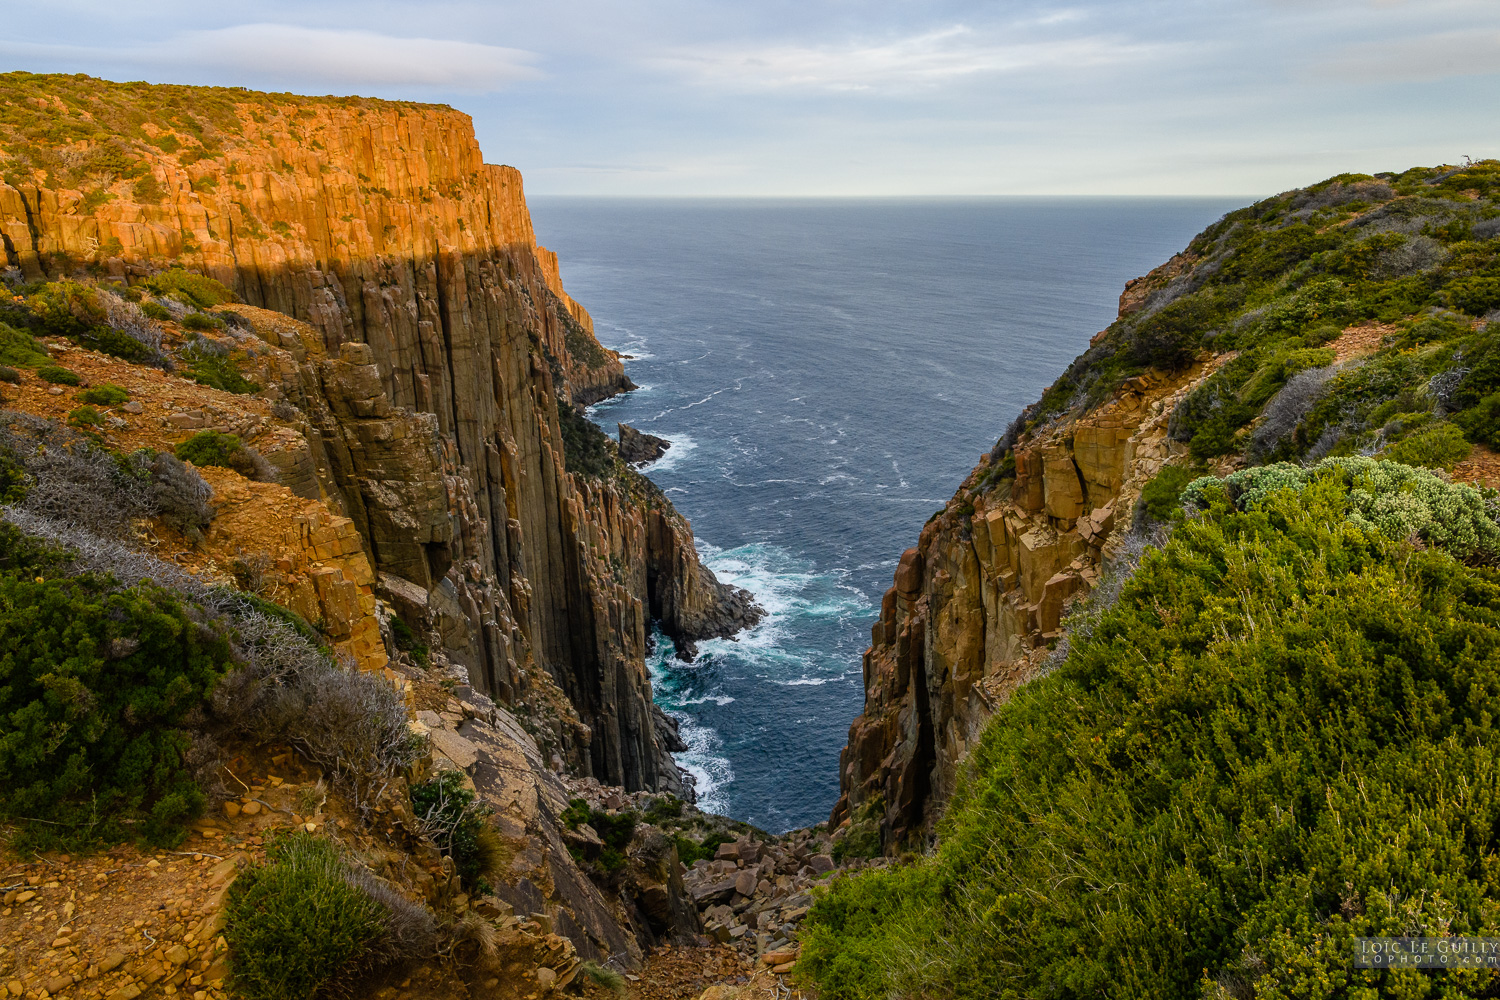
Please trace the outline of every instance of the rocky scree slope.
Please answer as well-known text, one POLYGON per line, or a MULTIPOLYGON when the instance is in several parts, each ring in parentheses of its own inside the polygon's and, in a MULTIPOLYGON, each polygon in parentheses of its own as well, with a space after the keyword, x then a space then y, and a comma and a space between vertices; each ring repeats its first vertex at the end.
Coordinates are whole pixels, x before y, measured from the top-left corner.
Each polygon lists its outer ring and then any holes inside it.
POLYGON ((1312 462, 1327 456, 1372 455, 1440 469, 1459 482, 1500 485, 1500 231, 1500 162, 1484 162, 1372 176, 1344 175, 1231 212, 1164 265, 1126 285, 1117 318, 1037 401, 1023 412, 901 558, 864 658, 865 704, 841 757, 841 794, 829 825, 867 852, 927 843, 958 784, 964 760, 997 707, 1065 654, 1069 612, 1108 602, 1194 477, 1279 461, 1312 462))
MULTIPOLYGON (((32 283, 72 276, 132 287, 177 266, 221 281, 242 304, 238 326, 261 340, 262 390, 280 444, 267 452, 287 485, 351 522, 369 562, 369 586, 432 648, 467 670, 474 688, 525 714, 533 711, 551 764, 627 788, 684 791, 662 737, 643 661, 652 621, 681 640, 731 633, 757 616, 746 596, 718 583, 697 560, 688 524, 650 484, 625 468, 576 407, 629 387, 617 355, 597 345, 588 313, 565 294, 555 255, 537 246, 516 170, 484 163, 467 116, 440 106, 203 88, 113 84, 88 78, 10 73, 0 76, 0 237, 11 276, 32 283), (570 708, 531 696, 540 671, 549 672, 570 708)), ((212 305, 173 291, 159 304, 177 317, 212 305)), ((207 409, 168 416, 183 433, 216 421, 207 409)))

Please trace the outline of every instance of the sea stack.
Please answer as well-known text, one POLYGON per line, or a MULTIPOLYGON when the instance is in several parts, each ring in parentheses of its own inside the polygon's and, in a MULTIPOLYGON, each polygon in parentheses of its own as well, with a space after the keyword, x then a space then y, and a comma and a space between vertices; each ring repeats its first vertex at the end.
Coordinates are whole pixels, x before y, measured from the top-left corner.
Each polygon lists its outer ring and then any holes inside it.
POLYGON ((659 460, 671 446, 668 440, 641 432, 627 424, 617 423, 619 438, 619 452, 621 459, 633 466, 641 466, 659 460))

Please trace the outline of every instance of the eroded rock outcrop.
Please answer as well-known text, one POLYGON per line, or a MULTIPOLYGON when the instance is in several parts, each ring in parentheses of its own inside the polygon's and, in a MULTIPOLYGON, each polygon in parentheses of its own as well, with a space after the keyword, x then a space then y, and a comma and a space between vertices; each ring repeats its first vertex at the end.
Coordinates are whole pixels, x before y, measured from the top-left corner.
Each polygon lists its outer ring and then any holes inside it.
POLYGON ((671 446, 669 440, 641 432, 628 424, 617 423, 620 457, 629 464, 638 466, 659 460, 671 446))
MULTIPOLYGON (((924 527, 917 544, 902 555, 863 660, 866 699, 841 756, 841 793, 829 826, 874 824, 887 851, 927 840, 954 790, 961 762, 996 709, 1021 685, 1042 672, 1058 640, 1068 604, 1092 589, 1129 530, 1140 490, 1169 458, 1183 454, 1187 446, 1168 437, 1168 421, 1175 405, 1226 359, 1222 356, 1169 375, 1153 371, 1126 381, 1106 402, 1030 429, 1004 451, 985 456, 945 508, 924 527)), ((1148 276, 1130 283, 1121 299, 1122 314, 1138 309, 1145 296, 1180 276, 1186 264, 1178 257, 1148 276)))

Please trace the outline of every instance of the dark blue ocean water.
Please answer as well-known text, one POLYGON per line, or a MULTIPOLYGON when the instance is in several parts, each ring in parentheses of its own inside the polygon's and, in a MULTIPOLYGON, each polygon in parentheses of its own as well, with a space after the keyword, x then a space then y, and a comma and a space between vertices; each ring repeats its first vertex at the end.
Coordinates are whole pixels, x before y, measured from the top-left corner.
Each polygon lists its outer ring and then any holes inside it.
POLYGON ((898 557, 1020 409, 1035 398, 1113 317, 1123 284, 1165 260, 1237 201, 1086 199, 695 201, 534 198, 531 204, 538 241, 559 253, 565 287, 593 314, 600 341, 633 356, 626 371, 641 389, 596 406, 590 415, 613 436, 617 420, 669 439, 674 447, 646 472, 692 522, 703 558, 720 578, 750 589, 770 614, 737 641, 708 641, 692 666, 679 665, 663 640, 651 665, 658 703, 679 719, 690 748, 678 761, 696 775, 702 805, 777 832, 826 820, 838 790, 838 754, 863 700, 861 656, 898 557))

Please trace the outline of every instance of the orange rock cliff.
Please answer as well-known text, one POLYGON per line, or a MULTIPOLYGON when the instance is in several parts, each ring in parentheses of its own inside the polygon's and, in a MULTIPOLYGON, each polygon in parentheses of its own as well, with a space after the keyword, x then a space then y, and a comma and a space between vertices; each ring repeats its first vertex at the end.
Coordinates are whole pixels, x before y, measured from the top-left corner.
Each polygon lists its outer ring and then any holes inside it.
MULTIPOLYGON (((592 475, 568 470, 562 412, 632 387, 617 355, 597 344, 588 312, 564 292, 556 255, 537 245, 517 170, 484 163, 468 116, 442 106, 87 81, 11 74, 0 121, 15 126, 0 164, 0 236, 7 265, 32 280, 72 275, 129 284, 176 265, 213 277, 237 293, 236 316, 259 337, 259 399, 195 388, 207 405, 162 404, 167 445, 207 426, 242 433, 278 468, 287 499, 255 509, 272 580, 294 608, 326 620, 367 667, 384 662, 372 611, 379 598, 498 703, 540 713, 539 671, 565 693, 568 707, 551 711, 549 750, 575 773, 632 790, 683 790, 643 664, 652 620, 682 640, 732 632, 755 615, 745 595, 721 584, 697 561, 689 525, 650 483, 621 467, 592 475)), ((258 484, 214 482, 222 512, 258 484)))

